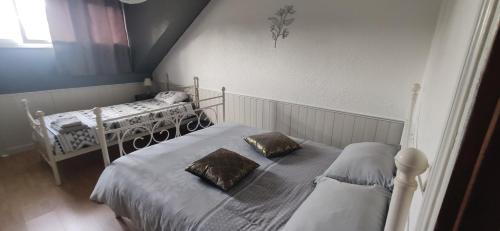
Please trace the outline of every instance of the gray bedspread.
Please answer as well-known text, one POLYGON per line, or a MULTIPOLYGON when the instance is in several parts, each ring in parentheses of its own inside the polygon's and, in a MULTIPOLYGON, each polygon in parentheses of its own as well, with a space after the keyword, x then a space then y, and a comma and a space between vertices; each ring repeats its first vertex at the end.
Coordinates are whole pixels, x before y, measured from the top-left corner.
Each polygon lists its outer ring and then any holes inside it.
POLYGON ((91 200, 106 204, 118 214, 132 219, 137 226, 144 230, 201 230, 205 231, 244 230, 277 230, 282 227, 301 203, 313 191, 313 179, 322 173, 337 157, 341 150, 309 141, 299 140, 303 148, 283 157, 268 159, 259 154, 243 141, 242 137, 263 132, 259 129, 233 124, 218 125, 140 150, 116 160, 103 172, 91 196, 91 200), (234 151, 259 163, 261 166, 228 192, 223 191, 209 184, 184 170, 187 165, 221 147, 234 151))

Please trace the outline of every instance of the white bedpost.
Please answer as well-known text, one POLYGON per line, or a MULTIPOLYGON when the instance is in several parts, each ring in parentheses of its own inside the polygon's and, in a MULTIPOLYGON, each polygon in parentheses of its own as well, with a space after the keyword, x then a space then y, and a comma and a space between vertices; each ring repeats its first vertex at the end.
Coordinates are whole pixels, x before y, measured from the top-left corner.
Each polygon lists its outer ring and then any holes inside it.
MULTIPOLYGON (((43 139, 43 145, 48 158, 49 164, 52 169, 55 180, 56 185, 61 185, 61 181, 60 176, 55 158, 53 153, 51 149, 51 144, 49 140, 48 131, 45 121, 45 117, 44 119, 45 113, 42 111, 36 111, 36 116, 40 124, 40 125, 39 129, 43 139)), ((27 102, 25 102, 26 104, 27 106, 27 102)))
POLYGON ((407 220, 408 212, 410 208, 414 192, 417 188, 418 184, 417 185, 416 177, 424 172, 428 167, 428 162, 426 157, 420 150, 413 148, 409 148, 402 150, 396 155, 395 160, 397 171, 394 181, 394 187, 389 208, 384 231, 403 231, 407 220))
POLYGON ((405 140, 404 138, 405 143, 403 143, 403 147, 411 147, 415 146, 415 136, 414 125, 415 113, 417 101, 421 87, 422 86, 418 83, 414 83, 412 89, 412 94, 411 98, 410 107, 405 134, 405 140))
POLYGON ((226 111, 225 104, 225 92, 226 88, 224 87, 222 87, 222 105, 223 113, 222 111, 223 122, 225 122, 226 111))
POLYGON ((200 107, 199 96, 199 78, 195 76, 194 79, 194 86, 195 106, 199 108, 200 107))
POLYGON ((107 142, 105 138, 105 130, 102 117, 102 109, 99 107, 97 107, 93 109, 93 111, 96 116, 96 122, 97 122, 96 126, 96 130, 99 142, 101 149, 104 162, 104 166, 107 167, 110 163, 109 150, 108 152, 107 142))
POLYGON ((31 114, 28 103, 28 100, 26 99, 22 99, 21 101, 23 104, 23 106, 25 110, 25 112, 27 116, 31 126, 33 126, 33 122, 35 121, 31 114))

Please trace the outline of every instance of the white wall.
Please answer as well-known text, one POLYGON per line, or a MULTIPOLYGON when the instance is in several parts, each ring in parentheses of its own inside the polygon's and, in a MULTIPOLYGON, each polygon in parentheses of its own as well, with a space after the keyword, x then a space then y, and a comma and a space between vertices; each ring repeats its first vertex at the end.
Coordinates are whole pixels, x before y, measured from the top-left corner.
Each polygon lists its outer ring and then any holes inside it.
POLYGON ((417 146, 427 154, 431 163, 435 159, 450 110, 453 98, 467 53, 479 12, 482 1, 456 0, 446 0, 443 5, 435 36, 422 83, 422 92, 420 96, 420 102, 417 146))
POLYGON ((212 0, 154 71, 156 77, 169 73, 171 81, 177 84, 190 84, 193 76, 200 76, 200 87, 215 90, 225 85, 229 92, 277 100, 398 119, 405 119, 409 102, 411 85, 422 78, 439 10, 440 0, 379 0, 375 1, 355 0, 299 0, 277 1, 256 0, 252 1, 238 0, 212 0), (295 21, 290 27, 291 34, 287 39, 278 41, 278 47, 274 49, 268 18, 277 10, 287 4, 292 4, 296 7, 295 21))
MULTIPOLYGON (((422 81, 423 86, 417 113, 417 147, 425 152, 432 164, 436 156, 467 50, 481 1, 453 0, 435 1, 388 0, 370 1, 351 0, 271 1, 217 0, 210 3, 155 70, 156 77, 169 73, 171 81, 180 84, 189 84, 193 75, 200 76, 201 88, 218 89, 223 85, 235 93, 374 115, 404 119, 408 108, 411 84, 422 81), (273 48, 267 17, 285 4, 294 4, 297 11, 295 23, 290 26, 290 38, 278 41, 278 49, 273 48)), ((414 230, 423 195, 417 190, 410 216, 410 230, 414 230)))
MULTIPOLYGON (((453 98, 455 94, 459 79, 466 57, 469 46, 480 9, 481 1, 459 0, 445 0, 442 6, 436 30, 424 75, 422 82, 422 91, 419 100, 419 106, 417 119, 417 148, 421 149, 427 156, 431 166, 435 160, 450 111, 453 98)), ((422 192, 416 192, 411 212, 410 223, 411 231, 415 226, 422 199, 422 192)))
POLYGON ((105 85, 89 87, 61 89, 53 90, 0 95, 0 131, 2 131, 0 137, 0 154, 9 154, 29 148, 32 142, 31 137, 31 132, 26 115, 22 106, 21 99, 25 98, 29 100, 33 115, 36 110, 42 110, 47 114, 84 109, 90 109, 97 106, 104 106, 133 101, 134 95, 146 91, 141 83, 125 83, 127 84, 105 85))

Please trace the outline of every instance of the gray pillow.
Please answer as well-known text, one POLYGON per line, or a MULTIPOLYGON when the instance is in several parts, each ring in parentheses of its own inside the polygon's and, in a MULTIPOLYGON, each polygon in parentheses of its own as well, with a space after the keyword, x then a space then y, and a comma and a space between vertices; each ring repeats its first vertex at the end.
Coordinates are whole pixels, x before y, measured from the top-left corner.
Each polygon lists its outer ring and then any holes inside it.
POLYGON ((281 231, 329 231, 333 230, 350 231, 382 231, 384 227, 391 194, 385 188, 376 185, 370 186, 366 186, 343 183, 330 178, 322 177, 314 190, 295 212, 281 231))
POLYGON ((395 162, 394 158, 399 148, 391 145, 373 142, 364 142, 362 143, 356 143, 348 145, 339 156, 325 172, 323 175, 344 182, 362 185, 379 185, 385 187, 392 192, 393 184, 393 180, 395 172, 395 162))

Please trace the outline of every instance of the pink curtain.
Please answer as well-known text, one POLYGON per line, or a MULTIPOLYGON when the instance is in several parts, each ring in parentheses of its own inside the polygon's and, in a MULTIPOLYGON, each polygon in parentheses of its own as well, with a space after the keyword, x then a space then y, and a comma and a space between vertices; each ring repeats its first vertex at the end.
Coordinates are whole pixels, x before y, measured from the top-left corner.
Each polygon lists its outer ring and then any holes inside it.
POLYGON ((120 3, 118 0, 46 0, 47 17, 50 29, 52 41, 59 69, 66 74, 76 75, 116 74, 121 73, 131 72, 130 55, 126 31, 120 3))

